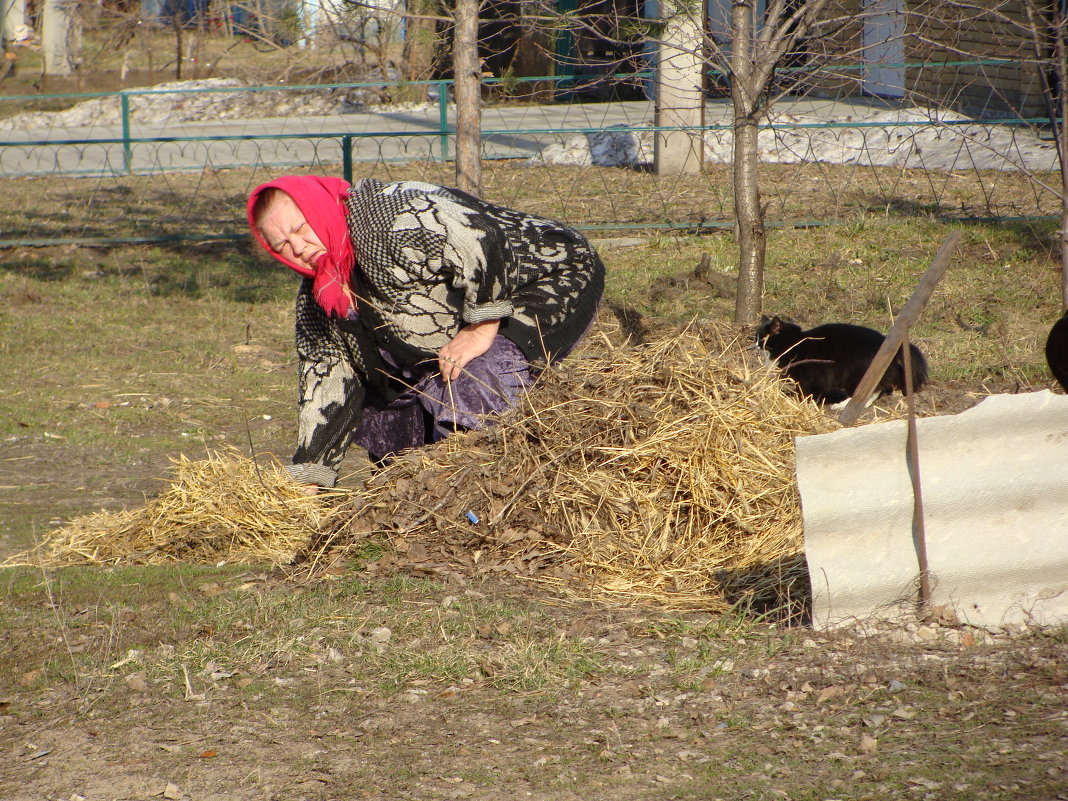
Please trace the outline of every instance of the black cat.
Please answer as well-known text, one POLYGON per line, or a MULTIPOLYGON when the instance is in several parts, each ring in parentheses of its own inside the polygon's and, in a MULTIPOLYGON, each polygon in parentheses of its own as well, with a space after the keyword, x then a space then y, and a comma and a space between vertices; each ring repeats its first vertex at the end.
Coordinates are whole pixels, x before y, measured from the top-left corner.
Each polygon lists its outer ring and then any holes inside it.
MULTIPOLYGON (((757 330, 757 343, 785 373, 799 385, 801 392, 819 402, 840 403, 850 398, 885 339, 884 335, 873 329, 852 324, 836 323, 824 324, 803 332, 798 324, 764 316, 757 330)), ((905 392, 904 354, 899 350, 875 388, 872 399, 898 391, 905 392)), ((913 391, 919 390, 927 381, 927 363, 921 351, 914 345, 910 345, 913 391)))
POLYGON ((1048 336, 1045 347, 1046 359, 1052 374, 1063 389, 1068 393, 1068 309, 1053 326, 1048 336))

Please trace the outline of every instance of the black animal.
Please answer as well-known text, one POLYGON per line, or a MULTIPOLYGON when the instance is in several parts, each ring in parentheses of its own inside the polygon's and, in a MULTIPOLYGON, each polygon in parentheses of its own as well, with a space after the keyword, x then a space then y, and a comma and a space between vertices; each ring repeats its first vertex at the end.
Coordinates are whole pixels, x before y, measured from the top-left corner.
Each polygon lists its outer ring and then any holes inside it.
POLYGON ((1047 362, 1053 375, 1062 388, 1068 393, 1068 310, 1066 310, 1060 319, 1054 324, 1047 338, 1045 349, 1047 362))
MULTIPOLYGON (((874 329, 851 324, 837 323, 824 324, 803 332, 799 325, 774 317, 763 316, 757 331, 757 343, 785 373, 799 385, 801 392, 819 402, 840 403, 851 397, 886 337, 874 329)), ((899 349, 875 389, 872 399, 898 391, 905 393, 904 353, 899 349)), ((927 361, 916 345, 910 345, 913 390, 919 390, 927 381, 927 361)))

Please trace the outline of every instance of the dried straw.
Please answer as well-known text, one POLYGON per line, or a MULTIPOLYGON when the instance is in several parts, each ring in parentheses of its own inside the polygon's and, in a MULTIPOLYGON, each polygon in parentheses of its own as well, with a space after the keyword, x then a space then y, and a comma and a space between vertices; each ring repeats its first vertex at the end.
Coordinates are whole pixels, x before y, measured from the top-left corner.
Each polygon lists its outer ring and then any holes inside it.
POLYGON ((51 533, 31 560, 50 564, 188 561, 302 561, 313 567, 377 535, 390 539, 397 562, 416 569, 497 572, 548 582, 572 596, 716 611, 736 602, 783 603, 806 581, 799 497, 794 476, 794 436, 828 431, 836 425, 811 402, 802 401, 732 333, 714 325, 691 326, 643 344, 620 344, 619 329, 602 320, 579 352, 544 375, 519 408, 492 426, 406 453, 370 479, 364 489, 328 503, 303 495, 276 465, 263 468, 233 453, 198 462, 178 460, 172 486, 140 510, 92 515, 51 533))
POLYGON ((594 336, 583 351, 547 375, 522 408, 492 428, 448 439, 438 446, 411 452, 372 478, 365 495, 355 497, 339 511, 340 523, 323 547, 342 547, 348 538, 380 532, 390 536, 403 558, 415 542, 421 560, 538 577, 573 593, 678 608, 720 609, 739 600, 782 601, 805 577, 800 506, 794 475, 794 436, 828 431, 835 425, 812 404, 786 393, 781 377, 758 361, 745 344, 718 327, 697 325, 641 346, 617 346, 608 336, 594 336))
POLYGON ((36 549, 13 558, 8 563, 58 565, 89 564, 156 564, 174 561, 211 564, 222 560, 277 564, 291 559, 294 551, 308 542, 310 533, 318 530, 322 508, 318 501, 305 495, 276 463, 261 465, 232 451, 210 454, 206 460, 192 461, 183 456, 173 462, 173 480, 167 489, 138 509, 113 512, 103 511, 76 519, 66 526, 50 532, 36 549))

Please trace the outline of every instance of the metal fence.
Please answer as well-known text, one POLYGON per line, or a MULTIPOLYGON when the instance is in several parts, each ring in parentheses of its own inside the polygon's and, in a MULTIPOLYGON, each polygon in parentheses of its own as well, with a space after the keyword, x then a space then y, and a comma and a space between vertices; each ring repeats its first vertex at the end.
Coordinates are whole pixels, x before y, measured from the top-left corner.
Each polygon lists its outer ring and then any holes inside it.
MULTIPOLYGON (((0 118, 0 180, 9 186, 0 200, 0 247, 72 243, 195 240, 244 236, 243 200, 252 186, 284 172, 307 171, 358 177, 419 178, 451 185, 455 142, 449 82, 343 84, 249 88, 219 80, 105 94, 33 98, 70 105, 60 112, 33 112, 0 118), (416 99, 402 104, 377 103, 382 97, 416 99)), ((764 194, 772 224, 820 224, 873 215, 1012 220, 1058 214, 1056 148, 1042 137, 1042 120, 977 119, 937 108, 890 104, 866 98, 785 98, 760 133, 764 194)), ((485 196, 564 220, 586 229, 669 228, 695 230, 732 225, 730 104, 728 98, 708 98, 703 127, 688 131, 701 140, 705 164, 701 175, 656 176, 652 169, 655 134, 669 129, 656 127, 651 100, 584 101, 582 87, 534 77, 518 102, 513 87, 489 81, 482 116, 485 196)), ((622 76, 633 89, 652 77, 641 74, 622 76)), ((27 103, 28 98, 0 98, 0 115, 5 102, 27 103)))

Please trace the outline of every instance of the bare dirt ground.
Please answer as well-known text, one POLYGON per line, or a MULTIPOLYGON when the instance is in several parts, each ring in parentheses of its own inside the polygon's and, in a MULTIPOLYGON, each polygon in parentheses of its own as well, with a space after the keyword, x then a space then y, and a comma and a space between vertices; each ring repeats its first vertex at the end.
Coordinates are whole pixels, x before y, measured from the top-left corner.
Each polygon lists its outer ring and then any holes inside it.
MULTIPOLYGON (((325 591, 240 574, 112 610, 106 625, 101 607, 62 608, 67 624, 29 626, 6 613, 7 672, 0 688, 0 796, 11 801, 46 799, 605 799, 1058 799, 1068 797, 1068 681, 1064 638, 1022 634, 1009 641, 942 626, 863 627, 835 634, 747 626, 733 630, 707 618, 563 604, 540 590, 473 580, 463 584, 419 581, 397 595, 375 580, 344 606, 357 619, 384 604, 416 605, 426 615, 464 619, 468 602, 513 610, 511 620, 471 621, 460 647, 472 655, 472 669, 444 680, 431 674, 387 688, 363 675, 357 653, 324 647, 297 657, 283 648, 246 670, 211 663, 167 680, 144 669, 194 641, 237 640, 241 632, 192 624, 181 630, 161 630, 175 607, 198 604, 198 596, 244 596, 246 604, 266 594, 325 591), (533 639, 579 644, 598 667, 538 689, 497 683, 512 626, 525 628, 533 639), (94 675, 72 669, 85 654, 113 655, 112 667, 94 675)), ((379 647, 385 655, 412 645, 395 619, 396 632, 379 647)), ((448 636, 446 626, 416 646, 437 650, 448 636)), ((306 635, 314 639, 326 621, 307 622, 306 635)))
MULTIPOLYGON (((0 797, 7 801, 133 799, 543 799, 1044 799, 1068 799, 1068 643, 1063 630, 988 633, 943 621, 857 626, 837 632, 778 626, 749 618, 575 603, 534 582, 371 566, 353 561, 309 582, 287 571, 241 568, 6 570, 1 611, 5 642, 0 668, 0 797)), ((160 481, 145 464, 100 464, 101 454, 88 451, 39 497, 59 514, 72 498, 130 502, 160 481)), ((54 468, 45 442, 32 458, 0 463, 0 481, 48 482, 54 468)), ((922 403, 946 412, 972 406, 974 390, 951 383, 934 388, 922 403)))
MULTIPOLYGON (((744 613, 717 616, 575 602, 538 583, 399 566, 377 569, 373 553, 336 566, 312 582, 264 567, 238 565, 43 569, 24 567, 0 570, 0 799, 137 799, 643 799, 1013 799, 1043 801, 1068 798, 1068 643, 1065 630, 985 632, 942 621, 821 632, 744 613)), ((159 488, 167 458, 229 443, 287 457, 293 417, 292 286, 234 249, 186 262, 187 253, 139 250, 106 255, 59 249, 49 254, 9 252, 0 263, 2 408, 0 549, 9 554, 64 520, 102 506, 136 505, 159 488)), ((919 398, 922 414, 959 412, 991 393, 1050 388, 1039 351, 1059 277, 1045 254, 991 228, 974 232, 917 332, 935 378, 919 398)), ((783 234, 765 303, 770 312, 791 311, 808 324, 835 319, 881 324, 888 298, 899 309, 943 230, 912 224, 888 231, 872 227, 783 234)), ((686 273, 706 251, 728 265, 730 246, 706 237, 609 250, 611 301, 640 308, 646 320, 730 317, 730 301, 690 286, 660 296, 657 280, 686 273)))

